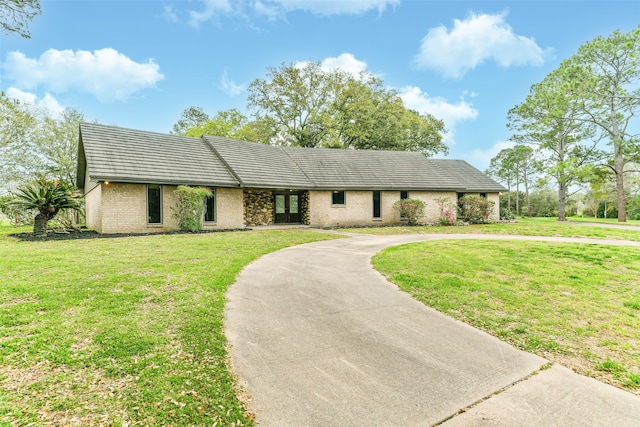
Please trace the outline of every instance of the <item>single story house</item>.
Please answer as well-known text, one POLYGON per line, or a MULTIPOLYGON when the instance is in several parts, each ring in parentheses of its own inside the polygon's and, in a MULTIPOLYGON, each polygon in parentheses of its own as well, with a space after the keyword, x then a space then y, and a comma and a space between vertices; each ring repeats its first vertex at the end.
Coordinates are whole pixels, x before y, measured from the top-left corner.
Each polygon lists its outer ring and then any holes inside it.
POLYGON ((209 187, 214 195, 206 201, 203 229, 233 229, 272 224, 304 224, 314 227, 388 224, 401 223, 402 219, 392 206, 400 198, 420 199, 427 203, 426 214, 422 222, 438 222, 440 207, 436 199, 447 197, 454 205, 458 198, 466 194, 482 195, 496 203, 493 218, 498 219, 498 196, 505 188, 463 160, 431 159, 419 153, 409 152, 280 147, 211 136, 196 138, 142 131, 82 122, 80 126, 77 185, 85 194, 87 227, 102 233, 142 233, 177 230, 177 222, 171 213, 176 202, 175 189, 180 185, 209 187))

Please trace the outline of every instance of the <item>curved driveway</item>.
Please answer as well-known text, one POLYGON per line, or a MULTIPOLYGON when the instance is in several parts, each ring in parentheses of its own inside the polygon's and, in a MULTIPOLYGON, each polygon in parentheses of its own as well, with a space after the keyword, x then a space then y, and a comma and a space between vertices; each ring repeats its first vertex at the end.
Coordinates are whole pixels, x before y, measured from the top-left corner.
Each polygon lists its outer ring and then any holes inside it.
MULTIPOLYGON (((416 241, 440 239, 497 239, 548 240, 602 244, 603 240, 484 235, 404 235, 386 236, 352 235, 352 237, 291 247, 265 256, 245 268, 229 292, 225 315, 232 362, 241 382, 251 397, 250 406, 260 426, 404 426, 441 424, 448 426, 576 425, 639 425, 640 399, 633 395, 557 366, 539 371, 547 363, 545 359, 516 349, 491 336, 442 314, 414 300, 371 268, 370 257, 385 247, 416 241)), ((640 246, 640 242, 615 241, 611 244, 640 246)))

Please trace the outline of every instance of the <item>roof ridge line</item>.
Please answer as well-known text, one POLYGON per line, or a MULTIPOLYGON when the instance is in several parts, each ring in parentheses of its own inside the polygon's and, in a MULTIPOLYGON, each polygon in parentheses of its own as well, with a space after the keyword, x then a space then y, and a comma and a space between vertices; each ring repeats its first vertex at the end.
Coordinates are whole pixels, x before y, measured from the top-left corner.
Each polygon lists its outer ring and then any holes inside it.
POLYGON ((218 151, 208 139, 208 135, 204 135, 199 139, 204 140, 205 143, 211 150, 220 160, 224 164, 227 169, 239 183, 239 187, 244 188, 245 184, 239 176, 235 171, 229 164, 224 157, 220 155, 218 151))
MULTIPOLYGON (((276 148, 279 148, 296 166, 305 177, 313 186, 314 187, 318 187, 318 184, 309 176, 305 170, 288 152, 287 148, 294 148, 292 147, 285 147, 279 146, 276 148)), ((310 157, 305 154, 306 159, 311 161, 310 157)))

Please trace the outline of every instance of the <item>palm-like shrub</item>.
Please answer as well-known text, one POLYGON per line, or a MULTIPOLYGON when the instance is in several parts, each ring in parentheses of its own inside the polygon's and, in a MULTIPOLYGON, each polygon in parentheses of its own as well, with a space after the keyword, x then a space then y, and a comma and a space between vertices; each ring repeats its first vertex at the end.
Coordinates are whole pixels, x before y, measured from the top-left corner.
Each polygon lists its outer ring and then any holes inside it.
POLYGON ((82 209, 82 197, 76 193, 74 187, 59 180, 49 180, 41 179, 32 184, 18 188, 14 204, 23 208, 37 211, 34 222, 34 235, 40 237, 45 237, 47 234, 47 228, 48 222, 52 219, 62 210, 68 209, 79 211, 82 209))

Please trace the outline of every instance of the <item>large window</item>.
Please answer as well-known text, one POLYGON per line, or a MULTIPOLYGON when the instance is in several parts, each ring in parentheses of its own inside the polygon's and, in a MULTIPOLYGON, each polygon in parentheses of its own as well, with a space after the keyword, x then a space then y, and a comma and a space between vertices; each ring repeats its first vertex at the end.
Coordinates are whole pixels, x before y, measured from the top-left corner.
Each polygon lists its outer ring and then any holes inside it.
POLYGON ((332 204, 335 205, 344 205, 345 203, 345 192, 343 191, 334 190, 332 194, 332 204))
POLYGON ((215 193, 215 189, 211 189, 212 195, 206 198, 205 203, 205 209, 206 207, 204 221, 207 222, 216 222, 216 214, 215 193))
POLYGON ((159 185, 147 185, 147 199, 148 221, 149 224, 158 224, 162 223, 162 187, 159 185))
POLYGON ((373 218, 376 219, 380 219, 381 217, 381 191, 373 191, 373 218))

